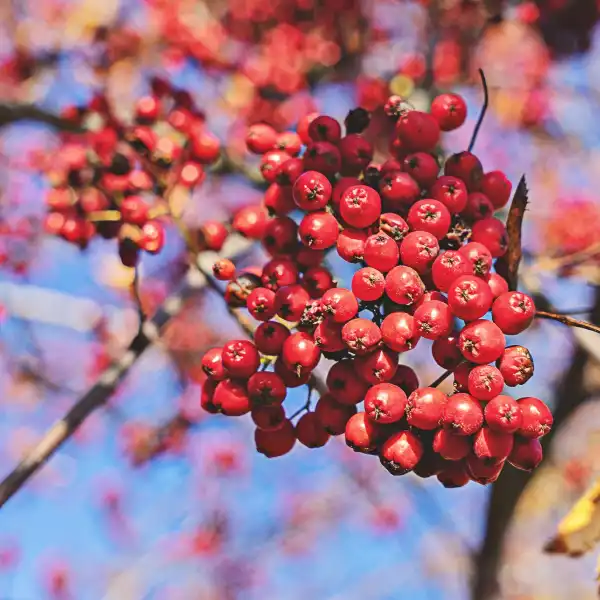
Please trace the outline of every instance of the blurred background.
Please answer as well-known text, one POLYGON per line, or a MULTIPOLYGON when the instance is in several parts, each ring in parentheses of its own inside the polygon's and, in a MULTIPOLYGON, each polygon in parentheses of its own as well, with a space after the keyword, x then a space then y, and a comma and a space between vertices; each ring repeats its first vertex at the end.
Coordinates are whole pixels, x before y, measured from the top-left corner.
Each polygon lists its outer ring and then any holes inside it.
MULTIPOLYGON (((257 177, 257 161, 244 151, 246 125, 265 120, 281 130, 293 129, 300 117, 317 110, 342 120, 357 105, 377 113, 391 92, 405 96, 417 107, 427 107, 437 92, 451 90, 465 95, 470 112, 466 126, 442 139, 447 154, 466 147, 482 101, 477 68, 486 71, 491 104, 476 146, 485 170, 502 169, 515 185, 526 172, 531 201, 525 222, 523 284, 540 299, 600 324, 600 33, 596 0, 203 0, 2 0, 0 8, 0 471, 6 475, 45 430, 92 386, 112 360, 122 355, 137 332, 138 314, 131 296, 132 271, 121 264, 113 242, 95 239, 84 251, 44 232, 45 199, 61 157, 59 113, 102 94, 126 117, 157 75, 190 92, 225 151, 221 161, 182 209, 185 222, 196 227, 208 219, 224 220, 241 207, 260 201, 264 190, 257 177)), ((556 425, 546 442, 547 458, 533 476, 508 468, 491 489, 471 484, 455 491, 412 475, 393 479, 367 457, 349 452, 338 438, 317 451, 297 445, 291 454, 271 462, 255 452, 251 422, 200 413, 201 353, 240 333, 216 294, 204 290, 189 297, 158 341, 142 354, 104 408, 94 413, 50 462, 0 510, 0 597, 4 600, 294 600, 596 599, 595 555, 572 559, 542 553, 562 517, 600 472, 600 339, 547 322, 538 323, 521 337, 535 358, 536 374, 521 394, 543 397, 553 408, 556 425)), ((180 284, 187 268, 184 246, 175 229, 168 228, 165 252, 143 256, 140 269, 142 306, 151 315, 180 284)), ((440 374, 423 347, 410 355, 410 362, 425 381, 440 374)), ((254 265, 263 258, 259 249, 244 252, 239 264, 254 265)), ((342 284, 351 274, 350 265, 333 265, 342 284)))

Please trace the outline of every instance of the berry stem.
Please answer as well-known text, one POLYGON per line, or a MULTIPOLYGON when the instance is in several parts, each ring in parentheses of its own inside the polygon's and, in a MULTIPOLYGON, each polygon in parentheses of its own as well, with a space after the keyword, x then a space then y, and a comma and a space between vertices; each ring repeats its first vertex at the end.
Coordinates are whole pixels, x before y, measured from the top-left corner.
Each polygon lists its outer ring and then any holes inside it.
POLYGON ((132 284, 132 290, 131 290, 133 299, 136 305, 139 319, 139 330, 141 330, 146 319, 146 316, 142 304, 140 292, 140 286, 139 263, 134 268, 134 276, 132 284))
POLYGON ((469 152, 472 152, 481 126, 487 110, 489 102, 489 96, 487 83, 483 69, 478 69, 480 76, 484 94, 484 102, 473 133, 468 149, 469 152))
POLYGON ((600 333, 600 326, 562 314, 544 311, 536 311, 536 317, 538 318, 554 320, 570 327, 575 327, 585 329, 596 333, 600 333))
POLYGON ((444 372, 444 373, 428 386, 428 387, 432 387, 434 388, 438 386, 450 376, 453 372, 453 371, 448 370, 444 372))
POLYGON ((309 384, 308 393, 307 399, 304 405, 292 414, 289 418, 291 420, 295 418, 304 412, 309 411, 311 406, 311 398, 313 390, 313 386, 309 384))

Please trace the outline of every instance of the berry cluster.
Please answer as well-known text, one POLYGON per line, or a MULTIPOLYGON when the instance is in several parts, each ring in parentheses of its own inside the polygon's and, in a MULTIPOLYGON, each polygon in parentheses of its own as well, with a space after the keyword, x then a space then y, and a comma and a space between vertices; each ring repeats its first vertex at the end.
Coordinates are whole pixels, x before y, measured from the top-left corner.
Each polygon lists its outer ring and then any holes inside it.
MULTIPOLYGON (((290 452, 296 440, 309 447, 322 447, 332 435, 345 434, 347 444, 356 451, 378 455, 383 466, 395 476, 413 470, 421 476, 436 475, 445 487, 461 486, 472 480, 485 484, 496 480, 506 461, 521 469, 533 469, 542 458, 540 439, 550 428, 553 417, 543 401, 528 396, 517 400, 503 394, 504 386, 522 385, 533 375, 533 361, 523 346, 506 346, 506 335, 518 335, 532 323, 535 313, 534 301, 524 293, 509 291, 506 281, 493 270, 494 260, 507 252, 506 226, 492 214, 508 202, 512 186, 501 171, 484 173, 479 159, 471 152, 461 152, 446 159, 441 176, 435 152, 441 133, 463 125, 467 109, 461 97, 446 93, 434 99, 430 113, 414 110, 399 97, 391 97, 384 108, 394 126, 389 158, 381 165, 372 165, 373 149, 363 134, 369 124, 369 113, 359 108, 348 113, 343 136, 341 124, 330 116, 311 115, 300 122, 296 132, 279 134, 263 123, 250 128, 246 141, 250 150, 262 155, 261 171, 269 186, 263 203, 273 217, 263 227, 262 244, 271 258, 259 272, 244 272, 228 283, 226 297, 231 306, 244 306, 259 323, 252 341, 236 339, 206 353, 202 364, 209 378, 201 395, 204 409, 236 417, 250 412, 256 427, 256 449, 270 458, 290 452), (414 370, 399 363, 400 355, 415 348, 421 338, 432 340, 431 352, 435 363, 454 374, 455 393, 448 396, 433 386, 421 388, 414 370), (327 392, 294 425, 283 407, 287 389, 311 384, 312 373, 322 357, 335 361, 326 378, 327 392), (335 250, 343 260, 359 265, 349 289, 337 287, 332 273, 322 264, 326 253, 335 250)), ((222 280, 234 275, 234 266, 220 262, 214 268, 222 280)))
POLYGON ((165 80, 153 79, 152 94, 138 99, 130 123, 125 123, 118 118, 106 98, 98 96, 82 107, 71 107, 65 111, 64 116, 83 129, 83 133, 62 134, 62 145, 52 157, 47 169, 52 186, 45 199, 49 210, 45 223, 46 230, 83 248, 96 234, 107 239, 118 238, 121 261, 129 267, 137 263, 139 250, 157 254, 164 245, 165 233, 161 217, 169 215, 168 191, 177 185, 191 188, 201 183, 205 176, 203 167, 216 161, 220 155, 220 143, 205 127, 204 116, 195 106, 189 93, 172 88, 165 80))

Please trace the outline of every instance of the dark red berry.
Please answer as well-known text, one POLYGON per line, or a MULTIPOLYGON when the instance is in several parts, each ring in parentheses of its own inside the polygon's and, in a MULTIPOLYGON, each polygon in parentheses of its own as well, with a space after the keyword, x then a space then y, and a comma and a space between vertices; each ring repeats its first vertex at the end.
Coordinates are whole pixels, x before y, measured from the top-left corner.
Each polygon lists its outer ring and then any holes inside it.
POLYGON ((418 184, 409 174, 397 171, 386 174, 382 179, 379 187, 384 210, 392 212, 405 212, 418 198, 420 193, 420 189, 418 184))
POLYGON ((518 400, 518 404, 521 410, 522 416, 522 422, 520 428, 516 431, 521 436, 529 438, 537 438, 541 437, 549 432, 553 423, 553 417, 547 405, 542 401, 534 397, 525 397, 518 400))
POLYGON ((445 407, 442 422, 443 426, 457 435, 461 435, 465 436, 472 435, 482 428, 483 420, 483 412, 479 403, 473 397, 468 394, 462 393, 458 393, 449 397, 445 407))
POLYGON ((314 412, 307 412, 296 422, 295 431, 297 440, 308 448, 316 448, 324 446, 329 439, 330 435, 325 429, 314 412))
POLYGON ((340 141, 342 132, 340 123, 332 117, 324 115, 320 115, 313 120, 308 126, 308 136, 314 141, 327 141, 335 144, 340 141))
POLYGON ((465 458, 467 469, 472 480, 483 485, 487 485, 496 481, 504 467, 505 461, 496 462, 491 464, 487 460, 478 458, 473 452, 465 458))
POLYGON ((503 353, 505 346, 505 338, 500 328, 491 321, 483 320, 477 320, 471 322, 464 327, 459 336, 459 347, 464 357, 471 362, 478 364, 486 364, 497 360, 503 353))
POLYGON ((326 384, 332 395, 336 400, 342 404, 349 405, 354 405, 364 400, 365 395, 368 389, 368 385, 359 377, 353 360, 343 360, 333 365, 329 371, 326 380, 326 384))
POLYGON ((325 294, 329 290, 335 287, 336 284, 330 271, 324 267, 320 266, 309 268, 305 273, 302 282, 312 299, 313 298, 319 298, 325 294))
POLYGON ((280 355, 285 340, 290 334, 289 329, 282 324, 275 321, 268 321, 259 325, 256 330, 254 336, 254 341, 259 351, 264 354, 270 356, 280 355))
POLYGON ((444 466, 442 470, 437 475, 438 480, 446 489, 453 489, 465 486, 470 480, 470 475, 464 460, 458 461, 450 462, 444 466))
POLYGON ((441 337, 435 340, 432 346, 432 355, 436 363, 441 367, 445 369, 454 371, 459 364, 464 360, 458 346, 458 338, 459 334, 454 332, 449 335, 441 337))
POLYGON ((285 386, 289 388, 296 388, 307 384, 311 376, 311 371, 308 369, 289 368, 280 355, 280 357, 276 360, 274 367, 275 373, 279 375, 284 382, 285 386))
POLYGON ((261 279, 263 286, 271 290, 275 291, 281 287, 294 284, 297 282, 299 274, 296 265, 292 260, 284 258, 275 258, 265 264, 262 271, 261 279))
POLYGON ((470 192, 475 192, 480 190, 483 176, 483 171, 481 163, 475 155, 467 151, 452 155, 448 158, 445 164, 444 171, 445 175, 457 177, 463 181, 470 192))
POLYGON ((525 471, 533 471, 541 463, 543 456, 543 450, 539 439, 535 438, 523 438, 515 437, 513 448, 508 458, 508 462, 515 468, 525 471))
POLYGON ((268 321, 276 314, 275 301, 275 292, 266 288, 259 287, 253 290, 248 297, 246 301, 248 310, 253 317, 260 321, 268 321))
POLYGON ((473 192, 468 195, 466 208, 461 213, 462 217, 469 222, 475 222, 483 219, 492 216, 494 210, 490 200, 483 193, 477 192, 473 192))
POLYGON ((436 159, 430 154, 423 152, 417 152, 406 157, 403 162, 403 171, 409 174, 422 188, 428 188, 436 181, 439 171, 439 166, 436 159))
POLYGON ((272 183, 276 181, 279 167, 292 158, 288 153, 280 150, 272 150, 265 153, 262 157, 260 165, 260 171, 266 181, 272 183))
POLYGON ((273 256, 283 256, 293 254, 298 245, 298 241, 297 237, 298 227, 293 219, 283 215, 283 217, 275 217, 268 222, 265 228, 262 243, 266 251, 273 256))
POLYGON ((324 394, 319 399, 315 407, 315 413, 319 421, 325 430, 331 435, 337 436, 342 434, 346 431, 346 426, 349 420, 357 412, 356 405, 342 404, 336 401, 332 394, 324 394))
POLYGON ((400 140, 406 147, 414 152, 421 151, 431 151, 435 149, 440 137, 440 128, 438 123, 432 115, 420 111, 414 110, 401 115, 396 124, 396 132, 400 140))
POLYGON ((260 355, 255 345, 251 342, 247 340, 233 340, 226 343, 223 347, 222 356, 223 366, 229 373, 231 377, 245 379, 249 378, 252 374, 256 372, 260 364, 260 355))
POLYGON ((461 362, 454 370, 454 390, 458 392, 468 392, 468 379, 470 372, 474 367, 474 364, 464 360, 461 353, 461 362))
POLYGON ((497 360, 496 365, 503 376, 506 385, 513 387, 524 384, 533 376, 534 370, 534 363, 531 355, 527 348, 519 345, 508 346, 504 351, 501 357, 497 360))
POLYGON ((458 277, 451 285, 448 291, 448 303, 454 315, 461 319, 468 321, 478 319, 484 315, 490 310, 493 298, 491 290, 488 284, 482 279, 472 275, 458 277))
POLYGON ((330 182, 322 173, 315 171, 307 171, 298 177, 294 183, 293 188, 293 198, 296 205, 300 208, 306 211, 315 211, 323 209, 328 203, 332 194, 332 187, 330 182))
POLYGON ((258 428, 255 431, 255 443, 257 451, 269 458, 275 458, 289 453, 292 449, 296 440, 294 425, 289 420, 285 420, 282 426, 277 429, 271 430, 265 430, 258 428))
POLYGON ((423 455, 423 447, 421 442, 417 436, 409 431, 401 431, 391 436, 383 443, 380 453, 380 460, 383 466, 393 475, 403 475, 415 468, 423 455))
POLYGON ((301 286, 296 284, 294 285, 281 287, 275 294, 274 307, 276 313, 283 319, 289 322, 296 322, 300 320, 307 304, 311 301, 308 292, 301 286))
POLYGON ((406 365, 399 365, 394 375, 389 382, 401 388, 405 393, 408 396, 419 387, 419 380, 414 370, 410 367, 406 365))
POLYGON ((270 405, 261 405, 254 407, 251 411, 251 416, 252 420, 258 428, 265 430, 273 430, 281 427, 286 419, 285 411, 281 404, 272 404, 270 405))
POLYGON ((254 374, 249 378, 247 386, 248 394, 254 406, 259 406, 277 404, 281 404, 284 400, 288 391, 280 376, 272 372, 261 371, 254 374))
POLYGON ((341 156, 342 163, 341 172, 345 175, 359 175, 369 164, 373 157, 373 148, 372 144, 359 134, 349 134, 341 139, 338 146, 341 156))
POLYGON ((328 177, 332 177, 341 169, 341 157, 338 148, 332 143, 325 141, 317 141, 309 144, 303 156, 304 166, 305 170, 310 170, 319 171, 328 177))

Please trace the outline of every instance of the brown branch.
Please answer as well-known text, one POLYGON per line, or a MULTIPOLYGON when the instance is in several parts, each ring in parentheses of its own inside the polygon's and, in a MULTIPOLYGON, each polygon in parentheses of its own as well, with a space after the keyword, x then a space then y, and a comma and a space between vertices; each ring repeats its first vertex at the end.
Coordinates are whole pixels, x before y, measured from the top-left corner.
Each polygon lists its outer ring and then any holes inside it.
POLYGON ((447 370, 446 372, 445 372, 427 387, 434 387, 434 388, 438 386, 444 381, 451 375, 452 375, 454 371, 447 370))
POLYGON ((33 105, 23 104, 0 104, 0 128, 19 122, 28 121, 43 123, 51 126, 59 130, 73 132, 82 132, 85 130, 74 122, 42 109, 33 105))
POLYGON ((513 197, 506 224, 508 236, 508 249, 505 255, 496 261, 496 271, 507 280, 510 290, 516 290, 518 285, 518 271, 522 256, 522 225, 528 201, 528 191, 524 174, 520 180, 513 197))
POLYGON ((592 331, 596 333, 600 333, 600 326, 582 320, 576 319, 567 315, 553 312, 541 311, 537 310, 535 317, 538 318, 554 320, 571 327, 575 327, 592 331))

